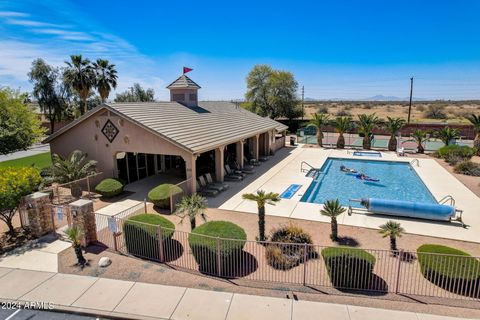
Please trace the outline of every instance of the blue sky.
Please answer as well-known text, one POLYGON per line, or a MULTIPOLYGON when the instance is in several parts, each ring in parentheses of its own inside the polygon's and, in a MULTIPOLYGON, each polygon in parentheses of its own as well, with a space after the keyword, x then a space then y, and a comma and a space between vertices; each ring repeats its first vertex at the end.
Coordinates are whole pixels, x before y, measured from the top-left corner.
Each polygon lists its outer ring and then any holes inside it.
POLYGON ((132 2, 80 0, 9 1, 1 0, 0 5, 0 86, 10 86, 27 90, 31 88, 26 75, 33 59, 40 57, 60 67, 70 54, 82 54, 90 59, 107 58, 117 65, 119 72, 119 90, 123 90, 135 82, 154 88, 158 99, 168 99, 166 85, 180 74, 182 66, 192 67, 191 77, 203 87, 200 93, 200 99, 231 99, 242 98, 245 91, 245 77, 253 65, 262 63, 293 72, 300 85, 304 85, 307 97, 324 99, 333 98, 359 99, 377 95, 409 96, 409 76, 416 77, 414 96, 424 98, 461 99, 480 98, 480 1, 408 1, 248 1, 136 1, 132 2))

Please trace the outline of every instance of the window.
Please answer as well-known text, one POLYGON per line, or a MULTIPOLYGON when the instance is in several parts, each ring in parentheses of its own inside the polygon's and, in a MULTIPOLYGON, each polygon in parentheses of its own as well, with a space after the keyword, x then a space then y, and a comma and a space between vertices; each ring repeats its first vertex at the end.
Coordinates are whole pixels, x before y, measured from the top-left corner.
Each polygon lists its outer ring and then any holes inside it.
POLYGON ((173 94, 173 101, 184 101, 185 97, 185 95, 183 94, 173 94))
POLYGON ((197 94, 193 93, 194 94, 189 94, 189 100, 192 101, 197 101, 197 94))

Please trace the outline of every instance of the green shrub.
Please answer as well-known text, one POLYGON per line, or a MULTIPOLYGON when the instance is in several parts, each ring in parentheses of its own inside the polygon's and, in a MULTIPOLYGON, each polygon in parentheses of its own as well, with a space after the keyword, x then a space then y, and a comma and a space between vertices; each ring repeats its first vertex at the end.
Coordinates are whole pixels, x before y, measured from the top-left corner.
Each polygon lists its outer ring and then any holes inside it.
POLYGON ((315 253, 312 246, 305 246, 301 244, 312 244, 311 236, 301 228, 293 224, 289 224, 274 230, 269 241, 275 242, 266 246, 266 255, 267 263, 275 269, 284 270, 289 270, 311 258, 315 253), (281 244, 286 242, 286 245, 281 244))
POLYGON ((236 270, 232 270, 234 260, 238 266, 241 267, 241 256, 246 240, 246 232, 240 227, 233 223, 225 221, 210 221, 194 229, 188 239, 190 247, 197 263, 198 263, 200 272, 213 275, 221 275, 225 277, 233 276, 236 270), (220 266, 223 272, 218 271, 217 248, 220 255, 220 266), (221 238, 226 240, 217 240, 217 238, 221 238))
MULTIPOLYGON (((158 231, 161 227, 162 239, 165 245, 168 241, 170 241, 175 229, 174 224, 165 218, 157 214, 152 214, 148 213, 134 216, 125 221, 123 225, 123 229, 125 244, 129 253, 136 256, 152 260, 160 260, 160 253, 158 231)), ((164 247, 164 255, 165 253, 165 246, 164 247)))
POLYGON ((424 113, 424 117, 426 118, 433 119, 445 119, 448 117, 447 116, 444 110, 445 108, 444 106, 440 105, 429 105, 424 113))
POLYGON ((96 192, 104 197, 112 197, 120 194, 124 191, 123 190, 124 185, 119 180, 111 178, 109 178, 102 180, 95 188, 96 192))
POLYGON ((478 297, 480 294, 478 290, 480 283, 480 261, 469 254, 460 250, 446 246, 431 244, 426 244, 421 246, 417 249, 418 259, 423 276, 428 280, 438 286, 448 291, 460 294, 478 297))
POLYGON ((454 171, 456 173, 472 176, 480 176, 480 164, 469 161, 465 161, 460 163, 455 166, 454 171))
POLYGON ((375 257, 364 250, 345 247, 330 247, 322 250, 322 255, 331 281, 334 287, 345 289, 369 289, 374 278, 373 270, 375 263, 375 257))
POLYGON ((435 155, 447 161, 449 164, 454 165, 458 163, 458 162, 462 162, 470 160, 476 153, 476 149, 466 146, 453 145, 449 145, 441 148, 437 151, 435 155))
POLYGON ((162 184, 150 190, 148 194, 148 199, 156 206, 162 209, 170 209, 170 196, 173 195, 178 194, 183 192, 181 188, 175 185, 171 184, 162 184))

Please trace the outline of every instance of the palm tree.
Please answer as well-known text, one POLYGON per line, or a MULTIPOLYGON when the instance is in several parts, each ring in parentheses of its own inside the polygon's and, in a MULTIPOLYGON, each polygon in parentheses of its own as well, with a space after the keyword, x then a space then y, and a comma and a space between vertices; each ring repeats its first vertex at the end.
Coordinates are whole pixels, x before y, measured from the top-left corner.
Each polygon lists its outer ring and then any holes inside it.
POLYGON ((380 121, 380 119, 374 114, 367 115, 365 114, 360 114, 362 115, 358 115, 359 122, 358 127, 359 134, 360 133, 364 135, 363 142, 363 148, 369 150, 371 147, 371 138, 372 132, 375 127, 379 125, 380 121))
POLYGON ((448 146, 452 140, 457 139, 460 137, 459 132, 457 129, 451 128, 447 126, 442 129, 443 130, 438 131, 436 135, 445 145, 446 146, 448 146))
POLYGON ((471 115, 466 118, 471 122, 471 123, 474 127, 475 136, 474 143, 474 147, 478 150, 480 151, 480 116, 478 116, 474 114, 471 115))
POLYGON ((388 150, 391 151, 395 151, 397 148, 397 140, 396 135, 401 128, 406 124, 406 120, 399 118, 394 118, 387 116, 387 121, 385 125, 386 130, 390 133, 390 138, 388 146, 388 150))
POLYGON ((423 144, 429 140, 429 137, 426 131, 416 129, 412 134, 411 132, 411 137, 417 144, 417 152, 423 154, 425 149, 424 148, 423 144))
POLYGON ((198 194, 194 194, 192 195, 183 197, 177 205, 176 209, 175 214, 181 218, 180 223, 183 223, 183 220, 188 217, 190 224, 191 230, 195 229, 196 225, 196 218, 199 217, 206 221, 206 216, 205 211, 207 208, 206 199, 198 194))
POLYGON ((380 226, 380 228, 379 232, 384 238, 386 237, 390 237, 390 248, 393 253, 396 254, 397 250, 397 246, 396 239, 397 237, 401 237, 405 230, 401 227, 400 223, 396 222, 389 220, 391 221, 388 221, 384 224, 380 226))
POLYGON ((309 122, 308 126, 312 126, 316 127, 317 131, 317 140, 318 146, 323 147, 322 138, 323 140, 323 134, 322 129, 327 123, 328 125, 329 115, 324 113, 316 113, 313 115, 313 119, 309 122))
POLYGON ((83 268, 87 263, 87 262, 82 253, 81 242, 82 239, 84 234, 82 230, 77 226, 73 226, 73 227, 68 228, 65 232, 69 240, 72 241, 72 246, 74 249, 77 259, 77 264, 83 268))
POLYGON ((265 205, 268 204, 273 205, 280 200, 279 194, 270 192, 268 193, 262 190, 258 190, 256 194, 242 194, 242 198, 246 200, 255 201, 257 204, 259 218, 258 216, 259 237, 259 241, 266 241, 265 232, 265 205))
POLYGON ((331 218, 331 234, 330 236, 333 242, 338 240, 338 229, 337 218, 338 216, 346 211, 346 209, 340 205, 340 203, 338 199, 334 199, 336 200, 327 200, 324 204, 323 209, 319 212, 323 215, 331 218))
POLYGON ((345 142, 344 133, 350 130, 352 126, 351 117, 347 116, 343 116, 341 117, 337 117, 334 123, 336 132, 340 134, 337 140, 337 145, 336 143, 337 148, 343 149, 345 146, 345 142))
POLYGON ((108 97, 111 90, 116 88, 117 84, 117 78, 118 78, 116 69, 114 64, 110 64, 108 60, 101 59, 97 59, 97 61, 93 63, 93 67, 95 72, 95 79, 96 77, 95 85, 97 89, 103 104, 108 97))
POLYGON ((64 61, 68 66, 64 69, 63 76, 64 83, 76 92, 83 104, 83 113, 87 113, 87 99, 89 96, 91 89, 95 84, 95 74, 89 59, 82 59, 82 55, 71 55, 70 57, 71 61, 64 61))

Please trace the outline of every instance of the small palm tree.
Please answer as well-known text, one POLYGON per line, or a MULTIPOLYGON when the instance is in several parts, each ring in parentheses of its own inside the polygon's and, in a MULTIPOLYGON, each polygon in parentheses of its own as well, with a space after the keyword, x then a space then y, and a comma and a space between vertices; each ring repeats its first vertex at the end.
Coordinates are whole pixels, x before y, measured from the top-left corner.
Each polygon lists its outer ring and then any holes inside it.
POLYGON ((329 120, 329 115, 325 113, 316 113, 313 115, 313 119, 309 122, 308 126, 312 126, 316 127, 317 131, 317 140, 318 146, 323 147, 322 138, 323 140, 323 134, 322 130, 324 126, 328 124, 329 120))
POLYGON ((397 148, 397 140, 396 135, 401 128, 406 124, 405 120, 400 118, 396 118, 388 117, 387 115, 387 121, 385 125, 386 130, 390 133, 390 138, 388 146, 388 150, 391 151, 395 151, 397 148))
POLYGON ((396 254, 397 250, 397 245, 396 241, 397 237, 401 237, 405 230, 401 227, 400 223, 396 222, 389 220, 391 221, 388 221, 384 224, 380 226, 380 228, 379 232, 384 238, 386 237, 390 237, 390 248, 393 253, 396 254))
POLYGON ((467 118, 471 123, 474 127, 475 136, 474 143, 474 147, 478 149, 476 150, 480 150, 480 115, 477 115, 473 114, 467 117, 467 118))
POLYGON ((445 145, 446 146, 448 146, 452 140, 457 139, 460 137, 459 132, 457 129, 451 128, 447 126, 442 129, 443 130, 438 131, 436 135, 445 145))
POLYGON ((83 230, 81 230, 78 226, 74 226, 69 228, 65 231, 65 232, 69 240, 72 241, 72 246, 74 249, 78 263, 77 264, 83 268, 87 263, 87 262, 83 255, 81 245, 81 241, 84 235, 83 230))
POLYGON ((249 193, 251 194, 242 194, 242 198, 246 200, 254 201, 257 203, 258 211, 258 217, 259 237, 259 241, 266 241, 265 232, 265 205, 268 204, 275 205, 275 203, 280 201, 279 193, 273 193, 271 192, 267 193, 262 190, 258 190, 255 194, 249 193))
POLYGON ((340 134, 337 140, 337 145, 336 143, 337 148, 343 149, 345 146, 345 141, 344 134, 352 128, 352 124, 351 117, 347 116, 343 116, 341 117, 337 117, 334 123, 336 132, 340 134))
POLYGON ((425 150, 424 147, 424 143, 428 141, 429 139, 429 137, 426 131, 420 130, 415 130, 411 135, 412 140, 416 142, 417 144, 417 152, 423 154, 425 150))
POLYGON ((206 200, 205 198, 198 194, 194 194, 192 195, 183 197, 177 206, 175 213, 173 213, 181 218, 180 223, 183 223, 183 220, 188 217, 190 224, 191 230, 195 229, 196 225, 196 218, 199 217, 205 222, 207 217, 204 211, 207 209, 206 200))
POLYGON ((91 89, 95 84, 95 74, 89 59, 82 59, 82 55, 70 55, 70 61, 66 61, 67 66, 64 70, 63 75, 63 79, 64 83, 76 92, 83 104, 82 112, 85 113, 87 112, 87 100, 90 94, 91 89))
POLYGON ((108 60, 101 59, 97 59, 97 61, 93 63, 93 67, 95 72, 95 85, 97 89, 103 103, 105 102, 108 97, 111 90, 116 88, 117 84, 117 78, 118 78, 116 69, 114 64, 110 64, 108 60))
POLYGON ((331 218, 331 234, 330 236, 333 242, 338 240, 338 230, 337 217, 346 211, 346 209, 340 205, 340 203, 338 199, 334 199, 336 200, 327 200, 324 204, 323 209, 319 212, 323 215, 331 218))
POLYGON ((380 119, 374 114, 367 115, 365 114, 361 114, 357 116, 359 121, 358 126, 358 131, 364 135, 363 142, 363 148, 369 150, 371 147, 371 136, 374 129, 376 127, 380 124, 380 119))

